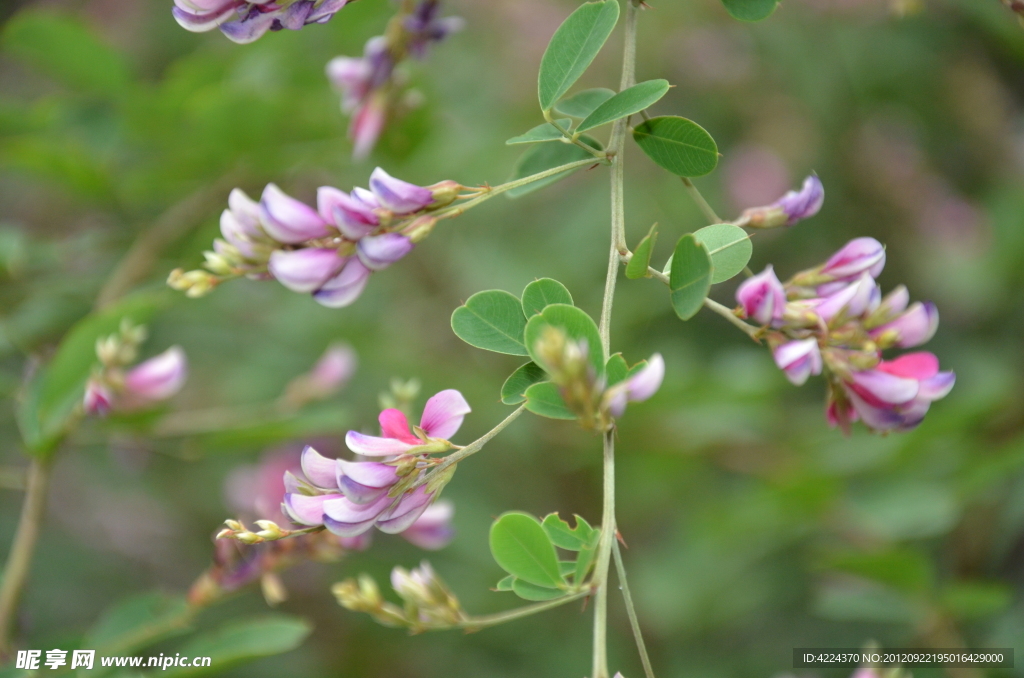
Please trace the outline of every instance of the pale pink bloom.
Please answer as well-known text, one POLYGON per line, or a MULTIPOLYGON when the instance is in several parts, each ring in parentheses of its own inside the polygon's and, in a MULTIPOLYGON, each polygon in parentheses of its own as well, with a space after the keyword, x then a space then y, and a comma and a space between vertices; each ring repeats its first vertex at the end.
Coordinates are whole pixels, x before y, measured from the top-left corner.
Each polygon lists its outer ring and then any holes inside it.
POLYGON ((130 398, 150 402, 168 399, 179 391, 187 378, 187 358, 181 347, 174 346, 163 353, 139 364, 127 372, 124 379, 125 393, 130 398))
MULTIPOLYGON (((351 430, 346 436, 346 443, 350 449, 358 454, 369 456, 389 456, 403 454, 425 443, 411 432, 405 415, 399 409, 386 409, 379 416, 382 433, 381 437, 367 435, 351 430)), ((452 389, 439 392, 431 397, 426 403, 420 423, 420 428, 430 438, 447 440, 457 432, 465 416, 472 410, 459 391, 452 389)))

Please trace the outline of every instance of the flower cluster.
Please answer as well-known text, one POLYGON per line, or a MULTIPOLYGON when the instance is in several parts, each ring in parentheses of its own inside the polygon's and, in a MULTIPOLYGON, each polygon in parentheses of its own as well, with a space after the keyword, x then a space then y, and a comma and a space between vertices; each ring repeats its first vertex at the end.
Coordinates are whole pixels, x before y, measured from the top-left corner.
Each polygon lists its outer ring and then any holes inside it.
POLYGON ((848 243, 822 265, 798 273, 783 285, 769 265, 763 272, 746 280, 737 290, 738 315, 755 320, 763 330, 778 366, 794 384, 802 384, 812 375, 826 373, 829 385, 827 416, 830 424, 849 432, 851 422, 859 420, 874 431, 910 430, 921 422, 932 402, 946 396, 955 383, 955 373, 940 371, 937 357, 927 352, 908 353, 890 361, 882 358, 883 351, 893 348, 912 348, 929 341, 938 327, 938 311, 933 303, 911 302, 907 289, 901 285, 883 297, 875 280, 885 266, 885 248, 873 238, 858 238, 848 243))
POLYGON ((125 369, 137 360, 139 347, 146 337, 146 329, 141 326, 134 326, 126 319, 121 325, 119 332, 97 341, 96 352, 100 364, 94 370, 86 385, 83 403, 84 413, 94 416, 104 416, 113 411, 129 411, 143 409, 173 396, 182 388, 187 376, 187 360, 183 350, 176 346, 129 369, 125 369))
POLYGON ((350 610, 368 613, 381 623, 388 626, 408 627, 412 632, 458 625, 468 619, 458 600, 448 587, 436 574, 425 560, 419 567, 409 571, 397 566, 392 570, 391 579, 392 588, 404 602, 403 607, 384 600, 376 583, 370 576, 363 575, 356 579, 349 579, 335 584, 332 590, 340 605, 350 610))
POLYGON ((223 239, 214 240, 214 250, 204 253, 207 270, 172 270, 167 284, 194 297, 202 296, 227 279, 243 275, 256 279, 274 278, 293 291, 312 294, 318 303, 333 308, 348 306, 360 296, 372 272, 381 270, 407 255, 420 240, 429 235, 438 218, 430 212, 454 202, 463 186, 448 180, 425 188, 392 177, 379 167, 370 175, 369 190, 357 187, 350 194, 327 185, 318 189, 316 210, 269 183, 257 203, 238 188, 229 195, 229 207, 222 213, 220 225, 223 239))
POLYGON ((309 24, 326 22, 352 0, 273 0, 269 2, 252 2, 245 0, 176 0, 172 13, 179 25, 192 32, 205 32, 218 28, 232 41, 243 44, 252 42, 263 36, 268 30, 275 31, 284 29, 297 30, 309 24))
POLYGON ((337 57, 328 63, 326 69, 327 77, 342 96, 341 109, 352 118, 348 136, 354 143, 353 155, 355 159, 365 158, 372 150, 397 102, 404 82, 395 68, 409 55, 418 58, 425 57, 429 44, 440 41, 463 25, 462 19, 455 17, 439 18, 440 0, 420 0, 409 14, 401 13, 393 19, 384 35, 371 38, 365 45, 362 57, 337 57))
POLYGON ((362 456, 375 457, 380 461, 352 461, 325 458, 309 446, 303 451, 301 464, 304 480, 286 473, 283 510, 293 522, 308 526, 324 526, 339 537, 357 537, 375 526, 385 533, 406 533, 410 540, 425 548, 439 548, 451 537, 447 523, 452 511, 439 504, 431 514, 426 512, 454 471, 453 465, 440 477, 417 485, 426 470, 437 461, 426 455, 452 450, 454 446, 447 440, 458 431, 470 408, 458 390, 445 390, 427 400, 419 426, 411 431, 405 415, 398 409, 385 409, 379 417, 382 433, 380 437, 349 431, 345 439, 349 449, 362 456))

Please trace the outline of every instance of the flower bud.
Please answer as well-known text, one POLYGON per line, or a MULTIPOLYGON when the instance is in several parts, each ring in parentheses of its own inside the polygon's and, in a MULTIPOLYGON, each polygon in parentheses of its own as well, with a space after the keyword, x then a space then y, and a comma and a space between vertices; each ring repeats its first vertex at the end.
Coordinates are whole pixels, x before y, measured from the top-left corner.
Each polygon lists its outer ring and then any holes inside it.
POLYGON ((381 270, 401 259, 410 252, 414 246, 410 238, 398 233, 386 233, 376 236, 368 236, 359 241, 357 248, 357 254, 360 261, 371 270, 381 270))
POLYGON ((86 386, 83 405, 85 413, 90 416, 94 416, 105 417, 110 411, 112 406, 113 396, 108 387, 93 379, 90 379, 86 386))
POLYGON ((824 321, 829 322, 840 316, 845 319, 858 318, 864 314, 877 308, 880 302, 880 290, 872 277, 866 272, 861 275, 859 280, 850 283, 823 300, 815 307, 815 311, 824 321))
POLYGON ((205 261, 205 266, 213 273, 224 276, 232 275, 235 269, 226 257, 216 252, 206 250, 203 254, 205 261))
POLYGON ((210 292, 219 282, 218 278, 208 271, 196 270, 185 272, 181 267, 171 271, 168 277, 167 284, 173 289, 185 292, 188 297, 193 298, 201 297, 210 292))
POLYGON ((889 322, 905 311, 909 303, 909 293, 907 289, 904 285, 899 285, 882 299, 878 307, 865 318, 864 323, 864 327, 869 330, 889 322))
POLYGON ((436 217, 429 215, 423 215, 415 219, 407 226, 402 229, 402 233, 407 236, 412 243, 417 244, 431 234, 438 221, 436 217))
POLYGON ((387 121, 388 107, 388 99, 386 91, 376 91, 371 94, 355 112, 349 127, 348 135, 353 143, 353 159, 358 161, 368 157, 381 134, 387 121))
POLYGON ((754 319, 759 325, 768 325, 782 319, 785 311, 786 301, 785 290, 775 274, 772 266, 768 265, 762 273, 751 277, 744 281, 737 290, 736 297, 748 317, 754 319))
POLYGON ((821 374, 822 368, 822 359, 818 344, 816 339, 811 338, 804 340, 793 340, 776 347, 773 351, 773 356, 778 367, 783 370, 787 378, 795 385, 801 385, 806 382, 809 376, 821 374))
POLYGON ((329 279, 338 273, 346 263, 346 259, 338 256, 334 249, 320 248, 306 248, 297 250, 276 250, 271 254, 268 264, 268 271, 283 285, 294 292, 307 293, 317 290, 329 279))
POLYGON ((824 188, 817 176, 811 175, 806 178, 801 189, 797 191, 790 191, 777 201, 768 206, 748 209, 743 214, 743 225, 755 228, 772 228, 782 226, 791 226, 803 219, 816 215, 823 204, 824 196, 824 188))
POLYGON ((128 395, 146 401, 155 401, 164 400, 173 396, 181 389, 187 377, 187 359, 183 350, 179 346, 174 346, 163 353, 140 364, 126 373, 124 380, 125 391, 128 395))
POLYGON ((851 280, 859 277, 866 272, 876 279, 881 272, 885 263, 885 248, 875 238, 863 237, 851 241, 832 256, 820 269, 819 274, 828 280, 851 280))
POLYGON ((909 348, 918 346, 925 343, 931 339, 937 330, 939 319, 937 307, 931 302, 925 303, 915 302, 909 309, 890 322, 871 331, 870 335, 883 349, 894 346, 902 348, 909 348))
POLYGON ((430 189, 421 187, 392 177, 379 166, 372 173, 370 179, 370 189, 383 207, 399 215, 414 213, 431 204, 434 198, 430 189))
POLYGON ((361 294, 367 282, 371 272, 358 258, 352 258, 339 273, 325 283, 320 289, 313 293, 314 299, 322 305, 331 308, 338 308, 347 306, 355 302, 361 294))
POLYGON ((431 192, 433 196, 433 200, 432 207, 443 207, 448 205, 456 200, 460 192, 464 187, 460 184, 452 180, 446 180, 427 187, 431 192))
POLYGON ((289 196, 279 189, 275 184, 271 183, 264 190, 260 203, 260 218, 263 229, 270 237, 279 242, 287 244, 296 244, 327 236, 331 233, 327 224, 316 211, 305 204, 289 196))
POLYGON ((374 211, 375 205, 368 205, 364 202, 336 188, 325 186, 318 189, 317 197, 318 211, 325 220, 337 227, 346 238, 357 241, 373 232, 381 222, 374 211))

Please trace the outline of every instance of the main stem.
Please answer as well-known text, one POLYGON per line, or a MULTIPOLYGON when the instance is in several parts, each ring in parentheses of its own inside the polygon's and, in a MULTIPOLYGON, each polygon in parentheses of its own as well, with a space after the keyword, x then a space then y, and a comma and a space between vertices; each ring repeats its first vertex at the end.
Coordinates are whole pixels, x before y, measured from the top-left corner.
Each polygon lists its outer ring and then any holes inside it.
POLYGON ((33 459, 29 469, 26 491, 22 510, 18 526, 3 573, 3 579, 0 585, 0 664, 10 655, 12 650, 11 641, 19 599, 29 574, 36 543, 45 512, 47 492, 50 476, 51 464, 50 460, 33 459))
MULTIPOLYGON (((605 432, 603 439, 603 496, 602 531, 593 581, 596 585, 593 642, 592 678, 610 678, 607 651, 607 617, 609 578, 609 566, 616 532, 615 503, 615 472, 614 429, 605 432)), ((611 187, 611 233, 609 257, 599 330, 604 356, 610 353, 610 326, 620 253, 627 250, 625 238, 624 181, 624 146, 629 119, 620 119, 614 123, 609 144, 609 154, 612 158, 611 187)), ((626 0, 626 10, 623 66, 620 84, 620 91, 635 85, 636 41, 639 6, 635 0, 626 0)))

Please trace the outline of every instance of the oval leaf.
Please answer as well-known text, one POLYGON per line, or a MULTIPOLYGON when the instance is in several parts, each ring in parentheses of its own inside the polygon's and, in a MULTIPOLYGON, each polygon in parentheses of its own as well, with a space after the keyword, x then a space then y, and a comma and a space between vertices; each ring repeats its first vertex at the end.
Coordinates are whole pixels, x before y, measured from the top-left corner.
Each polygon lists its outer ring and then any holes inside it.
POLYGON ((642 239, 635 249, 632 257, 626 267, 625 274, 628 279, 636 279, 649 277, 649 270, 650 262, 657 239, 657 224, 654 224, 647 235, 642 239))
POLYGON ((742 228, 728 223, 722 223, 708 226, 700 229, 694 233, 695 238, 700 242, 705 245, 711 257, 714 271, 712 279, 713 284, 721 283, 733 277, 741 272, 750 260, 752 253, 752 246, 749 236, 742 228))
POLYGON ((526 389, 525 394, 527 410, 535 414, 549 418, 563 420, 576 420, 576 416, 565 404, 556 385, 551 382, 539 382, 526 389))
POLYGON ((527 350, 535 362, 546 369, 545 363, 536 352, 536 344, 542 337, 545 328, 550 326, 562 329, 568 338, 577 342, 586 342, 589 363, 593 366, 596 378, 600 378, 604 375, 605 361, 599 332, 596 324, 584 311, 566 304, 553 304, 548 306, 540 313, 533 315, 527 323, 524 338, 527 350))
POLYGON ((557 113, 577 118, 587 118, 596 108, 616 94, 614 90, 603 88, 596 88, 582 91, 557 103, 554 108, 557 113))
POLYGON ((743 21, 759 21, 765 19, 773 13, 777 5, 777 0, 722 0, 723 5, 729 14, 734 18, 743 21))
POLYGON ((673 255, 670 276, 671 299, 674 310, 681 319, 688 320, 700 310, 709 291, 713 274, 713 264, 706 247, 695 239, 694 234, 686 234, 678 241, 673 255))
POLYGON ((539 586, 529 583, 517 578, 513 580, 511 587, 512 591, 521 598, 530 601, 544 601, 562 597, 567 594, 562 590, 539 586))
POLYGON ((528 318, 535 314, 540 312, 549 305, 558 303, 562 304, 573 305, 573 299, 566 287, 559 282, 550 278, 542 278, 529 283, 524 290, 522 297, 522 305, 525 316, 528 318))
POLYGON ((664 116, 651 119, 637 126, 633 133, 633 138, 645 153, 657 164, 668 171, 679 176, 688 177, 702 176, 714 170, 718 161, 718 148, 712 137, 699 125, 685 118, 674 116, 664 116))
POLYGON ((546 372, 532 361, 519 367, 504 383, 501 390, 501 399, 504 404, 512 405, 526 401, 525 392, 530 386, 547 378, 546 372))
POLYGON ((594 531, 587 521, 577 515, 576 520, 577 527, 571 529, 567 521, 561 519, 557 513, 551 513, 544 518, 542 525, 554 545, 567 550, 578 551, 593 544, 594 531))
POLYGON ((640 83, 618 93, 600 105, 589 115, 584 119, 576 130, 578 132, 589 130, 627 116, 635 114, 648 108, 662 98, 669 91, 669 84, 667 80, 660 79, 640 83))
POLYGON ((312 630, 312 624, 300 618, 283 615, 269 615, 241 621, 230 622, 216 630, 202 634, 181 648, 182 654, 198 657, 213 657, 216 664, 209 667, 173 667, 160 675, 190 676, 214 674, 222 671, 229 666, 258 658, 285 653, 298 647, 312 630))
MULTIPOLYGON (((590 153, 576 145, 568 143, 546 143, 533 146, 524 152, 515 165, 510 181, 519 179, 563 165, 592 157, 590 153)), ((505 193, 510 198, 517 198, 563 179, 580 168, 575 168, 510 190, 505 193)), ((602 147, 600 143, 593 139, 584 135, 581 140, 598 150, 602 147)))
POLYGON ((609 387, 621 382, 627 378, 629 371, 629 367, 621 353, 616 353, 609 358, 606 365, 606 380, 609 387))
POLYGON ((456 335, 470 345, 486 350, 513 355, 528 355, 523 342, 524 330, 526 322, 519 299, 507 292, 500 290, 489 290, 476 293, 453 313, 451 323, 456 335))
POLYGON ((534 516, 521 512, 508 512, 499 517, 491 527, 489 542, 492 554, 496 562, 507 572, 520 580, 543 587, 556 588, 564 584, 554 547, 540 523, 534 516))
POLYGON ((617 0, 585 3, 571 14, 555 32, 542 58, 538 81, 538 92, 541 109, 547 111, 554 105, 587 69, 610 35, 618 19, 619 7, 617 0))
MULTIPOLYGON (((505 143, 509 145, 525 144, 559 140, 565 138, 561 131, 553 125, 549 123, 544 123, 533 128, 524 134, 508 139, 505 143)), ((570 118, 564 118, 555 121, 561 128, 567 130, 571 127, 572 121, 570 118)))

